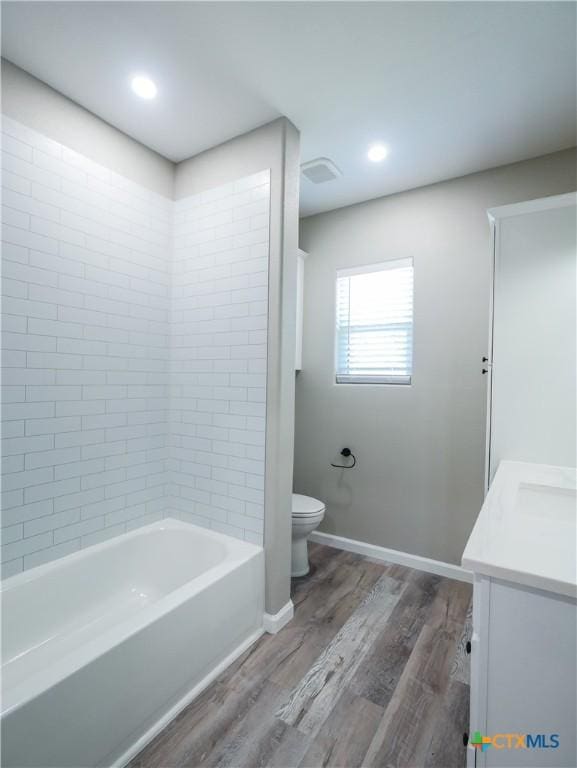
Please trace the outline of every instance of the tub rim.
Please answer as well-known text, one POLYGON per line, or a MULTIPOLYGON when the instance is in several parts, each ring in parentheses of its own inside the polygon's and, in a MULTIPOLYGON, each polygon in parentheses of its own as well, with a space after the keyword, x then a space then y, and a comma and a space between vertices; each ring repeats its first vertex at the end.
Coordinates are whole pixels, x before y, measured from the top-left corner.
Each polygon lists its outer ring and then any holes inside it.
POLYGON ((247 558, 258 551, 264 550, 262 546, 236 538, 224 533, 203 527, 191 522, 183 521, 171 516, 168 516, 157 521, 133 529, 105 540, 80 549, 69 554, 27 569, 0 581, 0 598, 7 591, 54 571, 59 570, 62 566, 85 558, 89 555, 107 549, 112 549, 129 539, 151 534, 159 530, 171 530, 193 529, 200 532, 213 540, 222 542, 223 539, 236 548, 245 549, 247 558))

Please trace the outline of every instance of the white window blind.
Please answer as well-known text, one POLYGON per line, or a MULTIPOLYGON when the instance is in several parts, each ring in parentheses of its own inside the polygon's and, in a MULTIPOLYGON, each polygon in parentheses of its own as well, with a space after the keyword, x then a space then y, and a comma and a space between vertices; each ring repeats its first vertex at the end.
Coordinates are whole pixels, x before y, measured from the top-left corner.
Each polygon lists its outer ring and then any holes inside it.
POLYGON ((357 268, 337 270, 336 323, 336 383, 383 383, 410 384, 412 371, 413 309, 413 259, 402 259, 357 268))

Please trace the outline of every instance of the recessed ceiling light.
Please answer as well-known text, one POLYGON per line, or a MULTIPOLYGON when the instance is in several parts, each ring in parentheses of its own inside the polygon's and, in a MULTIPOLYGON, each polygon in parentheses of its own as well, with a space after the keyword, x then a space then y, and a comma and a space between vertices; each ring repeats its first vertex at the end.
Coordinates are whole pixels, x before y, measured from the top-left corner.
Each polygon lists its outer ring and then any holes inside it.
POLYGON ((387 149, 384 145, 380 144, 374 144, 369 148, 368 153, 368 159, 373 162, 380 162, 385 159, 388 153, 387 149))
POLYGON ((135 94, 144 99, 153 99, 157 94, 157 87, 151 79, 142 75, 134 76, 131 82, 131 88, 135 94))

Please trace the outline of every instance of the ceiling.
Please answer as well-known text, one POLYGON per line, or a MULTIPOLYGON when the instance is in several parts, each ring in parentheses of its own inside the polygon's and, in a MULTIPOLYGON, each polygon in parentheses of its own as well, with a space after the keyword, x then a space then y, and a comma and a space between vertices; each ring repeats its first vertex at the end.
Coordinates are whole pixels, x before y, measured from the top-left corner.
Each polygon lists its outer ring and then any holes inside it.
POLYGON ((2 55, 147 146, 176 162, 285 114, 301 130, 301 161, 327 156, 344 172, 342 178, 320 185, 301 179, 301 214, 307 215, 576 145, 576 5, 572 2, 202 2, 3 2, 2 7, 2 55), (158 98, 149 102, 137 100, 128 87, 131 74, 146 71, 158 84, 158 98), (386 161, 370 164, 365 153, 372 142, 382 142, 390 149, 386 161))

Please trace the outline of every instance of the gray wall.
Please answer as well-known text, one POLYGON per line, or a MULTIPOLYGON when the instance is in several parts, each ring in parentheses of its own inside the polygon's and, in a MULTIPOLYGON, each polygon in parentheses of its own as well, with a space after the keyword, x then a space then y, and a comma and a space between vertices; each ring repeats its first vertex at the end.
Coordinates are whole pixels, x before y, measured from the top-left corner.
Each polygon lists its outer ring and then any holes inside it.
POLYGON ((443 561, 458 562, 482 502, 485 440, 486 380, 481 374, 481 358, 487 352, 490 281, 490 233, 486 212, 488 207, 576 190, 576 151, 565 151, 315 216, 301 220, 300 246, 310 254, 306 263, 303 366, 296 385, 295 491, 322 498, 328 504, 323 531, 443 561), (412 386, 334 385, 334 315, 335 271, 339 268, 410 256, 415 260, 414 374, 412 386), (358 468, 344 473, 329 466, 343 446, 350 446, 358 459, 358 468))
POLYGON ((128 136, 42 82, 6 60, 2 59, 1 81, 2 85, 2 112, 15 120, 72 149, 137 183, 172 199, 175 167, 173 163, 128 136))
POLYGON ((266 611, 271 614, 278 612, 290 598, 291 492, 293 473, 294 375, 294 355, 296 312, 296 259, 298 227, 299 135, 295 127, 284 117, 216 147, 179 164, 176 169, 175 198, 179 199, 268 168, 271 172, 271 184, 267 382, 266 462, 265 479, 265 507, 266 611))

